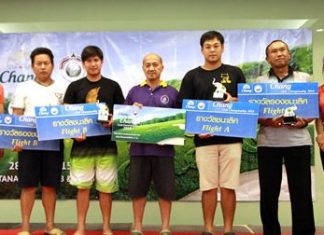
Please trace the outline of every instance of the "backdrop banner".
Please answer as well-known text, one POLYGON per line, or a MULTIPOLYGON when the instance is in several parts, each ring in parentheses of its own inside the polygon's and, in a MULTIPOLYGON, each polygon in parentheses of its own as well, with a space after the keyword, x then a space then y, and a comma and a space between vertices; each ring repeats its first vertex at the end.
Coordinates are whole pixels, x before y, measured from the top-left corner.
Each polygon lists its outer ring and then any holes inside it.
MULTIPOLYGON (((52 75, 53 79, 62 81, 67 85, 85 75, 80 57, 83 47, 90 45, 98 45, 104 53, 103 75, 117 81, 120 85, 125 96, 132 87, 141 83, 145 78, 142 68, 143 57, 148 53, 153 52, 158 54, 162 57, 164 66, 162 77, 167 83, 178 89, 186 72, 203 64, 204 59, 201 53, 200 42, 200 36, 206 31, 145 31, 141 32, 69 32, 0 34, 0 83, 4 86, 5 96, 5 111, 11 113, 10 104, 13 97, 17 84, 34 79, 29 57, 32 50, 37 47, 48 47, 54 52, 54 70, 52 75)), ((269 66, 265 60, 265 48, 273 40, 280 39, 286 41, 290 48, 292 56, 291 66, 297 70, 312 74, 312 32, 306 29, 290 30, 270 29, 272 30, 220 30, 225 39, 224 52, 222 59, 223 63, 238 66, 242 69, 248 83, 253 83, 257 77, 268 72, 269 66)), ((201 196, 199 189, 198 172, 195 161, 195 149, 192 136, 188 134, 185 138, 185 146, 176 146, 175 168, 177 196, 177 200, 199 201, 201 196)), ((259 200, 259 189, 255 138, 244 138, 243 145, 240 184, 237 193, 237 200, 259 200)), ((6 149, 5 157, 0 161, 0 198, 19 198, 19 190, 17 186, 17 155, 6 149)), ((128 147, 128 142, 118 141, 118 169, 120 190, 112 196, 118 200, 129 200, 127 192, 129 162, 128 147)), ((65 160, 63 168, 62 183, 58 198, 76 198, 76 190, 69 184, 69 159, 71 146, 73 142, 71 139, 65 139, 65 160)), ((289 199, 286 180, 283 179, 281 199, 289 199)), ((153 188, 149 190, 148 197, 149 201, 158 198, 153 188)), ((95 189, 91 194, 91 198, 96 198, 95 189)), ((309 130, 313 132, 311 125, 309 130)))

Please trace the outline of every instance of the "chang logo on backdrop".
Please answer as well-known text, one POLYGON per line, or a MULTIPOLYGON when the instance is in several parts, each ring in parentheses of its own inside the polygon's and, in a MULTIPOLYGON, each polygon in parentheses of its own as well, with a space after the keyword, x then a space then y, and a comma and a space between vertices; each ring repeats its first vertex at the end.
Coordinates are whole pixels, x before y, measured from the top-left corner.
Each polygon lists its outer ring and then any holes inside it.
POLYGON ((163 104, 168 104, 169 102, 169 97, 166 95, 162 95, 160 98, 160 102, 163 104))
POLYGON ((86 75, 85 71, 83 70, 81 58, 80 57, 75 55, 75 54, 70 55, 72 56, 68 56, 62 59, 62 60, 60 63, 60 71, 64 79, 65 79, 70 82, 76 81, 77 80, 86 75))
POLYGON ((10 70, 14 70, 29 69, 30 67, 29 55, 30 53, 24 50, 20 49, 17 51, 13 51, 9 54, 7 59, 6 62, 6 68, 10 70))

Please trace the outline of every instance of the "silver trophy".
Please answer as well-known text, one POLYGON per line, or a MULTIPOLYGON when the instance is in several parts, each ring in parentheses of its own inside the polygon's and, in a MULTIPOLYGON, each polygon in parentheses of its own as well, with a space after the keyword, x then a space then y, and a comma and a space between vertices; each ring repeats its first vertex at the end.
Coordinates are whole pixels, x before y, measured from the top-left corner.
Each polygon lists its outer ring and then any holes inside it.
POLYGON ((296 114, 295 111, 297 110, 297 106, 290 106, 292 107, 288 107, 284 110, 283 119, 283 124, 286 125, 291 125, 297 122, 296 114))
POLYGON ((213 99, 217 101, 224 101, 226 98, 226 87, 222 84, 218 82, 217 83, 215 77, 212 83, 214 87, 215 85, 215 90, 213 94, 213 99))
POLYGON ((109 122, 109 117, 110 117, 109 113, 109 109, 107 105, 105 104, 100 104, 102 103, 98 104, 98 108, 99 106, 97 121, 99 122, 106 123, 104 122, 109 122))

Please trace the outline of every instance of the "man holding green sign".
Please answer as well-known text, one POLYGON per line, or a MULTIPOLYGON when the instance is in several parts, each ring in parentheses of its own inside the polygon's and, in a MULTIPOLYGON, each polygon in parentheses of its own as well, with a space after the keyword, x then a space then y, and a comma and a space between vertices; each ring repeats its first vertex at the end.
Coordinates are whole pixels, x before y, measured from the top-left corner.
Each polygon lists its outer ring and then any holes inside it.
MULTIPOLYGON (((162 225, 160 235, 171 235, 169 228, 172 200, 176 197, 175 188, 174 163, 174 147, 170 145, 144 144, 140 143, 132 143, 130 149, 130 155, 129 190, 129 194, 133 202, 134 224, 133 226, 132 235, 142 235, 142 223, 146 201, 146 197, 152 178, 156 187, 161 214, 162 225)), ((162 58, 156 54, 150 53, 144 57, 142 67, 146 77, 145 81, 130 90, 126 98, 125 104, 131 105, 135 105, 140 107, 145 106, 172 108, 176 108, 177 98, 178 93, 176 89, 159 79, 163 70, 163 65, 162 58)))

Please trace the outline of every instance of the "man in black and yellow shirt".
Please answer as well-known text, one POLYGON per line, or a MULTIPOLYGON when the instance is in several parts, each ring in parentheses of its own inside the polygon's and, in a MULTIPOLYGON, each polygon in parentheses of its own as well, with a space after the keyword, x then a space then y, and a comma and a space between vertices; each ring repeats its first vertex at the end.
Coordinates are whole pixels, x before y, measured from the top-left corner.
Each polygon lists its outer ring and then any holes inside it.
MULTIPOLYGON (((112 234, 110 225, 111 205, 111 193, 118 191, 117 168, 117 150, 115 141, 111 141, 111 137, 107 135, 103 136, 86 137, 86 134, 80 138, 76 138, 73 144, 71 155, 70 183, 78 188, 77 201, 78 228, 74 235, 85 235, 85 228, 86 216, 89 205, 89 197, 90 189, 95 179, 96 182, 96 189, 99 193, 99 199, 100 207, 103 219, 103 225, 102 229, 104 235, 108 235, 112 234)), ((100 48, 93 46, 84 47, 81 57, 83 66, 87 73, 87 76, 71 83, 66 92, 64 99, 64 103, 68 104, 89 103, 104 102, 108 107, 110 112, 112 112, 114 104, 124 104, 124 97, 118 83, 101 75, 101 70, 103 63, 103 54, 100 48)), ((109 129, 111 125, 110 120, 110 124, 106 124, 109 129)))
MULTIPOLYGON (((220 187, 222 209, 224 221, 224 234, 229 235, 234 234, 232 231, 236 201, 236 197, 235 190, 239 183, 239 179, 242 145, 242 139, 231 137, 213 136, 209 134, 202 134, 200 135, 195 135, 194 140, 196 147, 196 161, 199 172, 200 188, 202 192, 202 203, 204 218, 204 226, 205 230, 202 235, 212 235, 214 229, 213 225, 217 202, 217 191, 220 187)), ((204 64, 188 72, 183 79, 179 94, 179 99, 180 103, 184 99, 209 100, 215 100, 216 85, 222 84, 226 89, 224 101, 229 102, 237 101, 237 83, 245 83, 245 78, 241 70, 237 67, 229 65, 223 64, 221 59, 224 48, 224 37, 218 32, 214 31, 210 31, 203 34, 200 40, 201 50, 205 60, 204 64)))

